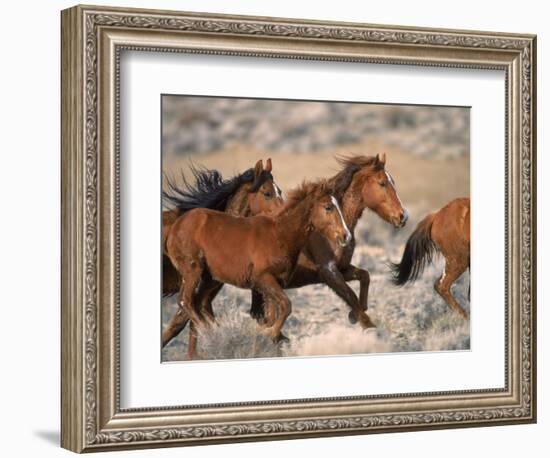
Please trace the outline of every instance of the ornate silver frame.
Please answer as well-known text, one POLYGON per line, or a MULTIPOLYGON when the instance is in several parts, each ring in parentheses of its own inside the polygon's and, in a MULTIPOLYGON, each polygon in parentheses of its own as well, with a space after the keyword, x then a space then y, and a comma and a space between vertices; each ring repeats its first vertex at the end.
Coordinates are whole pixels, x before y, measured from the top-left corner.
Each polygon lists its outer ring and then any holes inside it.
POLYGON ((536 36, 526 35, 282 19, 113 8, 78 6, 62 11, 62 404, 61 445, 75 452, 261 440, 534 422, 536 418, 536 149, 536 80, 536 36), (118 343, 118 101, 120 52, 125 49, 161 52, 203 53, 339 61, 401 64, 505 70, 506 77, 506 214, 506 385, 504 389, 332 398, 144 409, 121 409, 119 404, 118 343))

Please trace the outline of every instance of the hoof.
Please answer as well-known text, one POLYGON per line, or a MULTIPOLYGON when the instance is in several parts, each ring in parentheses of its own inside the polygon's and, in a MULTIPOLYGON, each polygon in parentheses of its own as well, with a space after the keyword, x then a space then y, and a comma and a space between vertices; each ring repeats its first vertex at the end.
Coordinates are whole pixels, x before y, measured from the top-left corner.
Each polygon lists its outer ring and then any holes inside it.
POLYGON ((362 318, 360 322, 360 324, 363 329, 367 329, 376 328, 377 326, 371 321, 369 317, 365 314, 362 318))
POLYGON ((350 311, 348 315, 348 319, 351 325, 356 324, 358 320, 357 319, 353 311, 350 311))
POLYGON ((369 320, 369 322, 364 325, 364 329, 376 329, 377 327, 373 322, 369 320))
POLYGON ((290 340, 288 337, 281 332, 278 336, 274 339, 276 343, 287 342, 291 341, 290 340))

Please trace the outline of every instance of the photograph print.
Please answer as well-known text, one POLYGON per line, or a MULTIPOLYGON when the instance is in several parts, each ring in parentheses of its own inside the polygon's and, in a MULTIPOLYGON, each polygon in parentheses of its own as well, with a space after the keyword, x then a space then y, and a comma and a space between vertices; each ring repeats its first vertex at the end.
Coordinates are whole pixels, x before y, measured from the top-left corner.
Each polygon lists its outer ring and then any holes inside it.
POLYGON ((175 95, 162 95, 162 227, 161 358, 163 362, 284 357, 303 357, 402 352, 459 351, 470 350, 470 107, 430 106, 175 95))

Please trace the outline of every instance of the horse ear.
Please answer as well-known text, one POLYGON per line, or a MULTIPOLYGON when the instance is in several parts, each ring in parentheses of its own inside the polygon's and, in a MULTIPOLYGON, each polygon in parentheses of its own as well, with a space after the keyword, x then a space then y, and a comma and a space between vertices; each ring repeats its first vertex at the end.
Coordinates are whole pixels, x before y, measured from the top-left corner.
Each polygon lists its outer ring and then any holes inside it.
POLYGON ((262 160, 258 160, 258 161, 255 165, 254 170, 254 174, 256 177, 260 175, 262 173, 263 169, 263 162, 262 160))
POLYGON ((266 166, 265 171, 270 172, 272 171, 272 165, 271 158, 268 158, 266 162, 266 166))
POLYGON ((384 153, 380 154, 377 154, 376 159, 377 164, 379 164, 383 166, 385 166, 386 160, 386 154, 384 153))

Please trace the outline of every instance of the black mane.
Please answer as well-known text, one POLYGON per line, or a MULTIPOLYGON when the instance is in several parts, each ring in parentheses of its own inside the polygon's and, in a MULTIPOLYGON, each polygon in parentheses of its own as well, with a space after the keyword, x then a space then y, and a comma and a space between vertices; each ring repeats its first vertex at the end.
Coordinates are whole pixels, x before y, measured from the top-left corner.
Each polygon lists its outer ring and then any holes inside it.
POLYGON ((254 171, 252 168, 225 181, 221 174, 216 170, 201 168, 191 165, 190 168, 194 178, 194 184, 190 183, 185 177, 183 173, 181 173, 182 186, 178 186, 173 179, 165 175, 167 190, 162 192, 163 202, 176 208, 181 214, 195 208, 206 208, 220 211, 224 211, 227 205, 229 198, 238 190, 240 186, 246 183, 252 183, 251 192, 256 192, 260 185, 268 179, 273 179, 271 173, 263 171, 255 181, 254 171))

